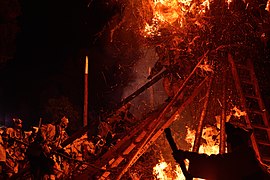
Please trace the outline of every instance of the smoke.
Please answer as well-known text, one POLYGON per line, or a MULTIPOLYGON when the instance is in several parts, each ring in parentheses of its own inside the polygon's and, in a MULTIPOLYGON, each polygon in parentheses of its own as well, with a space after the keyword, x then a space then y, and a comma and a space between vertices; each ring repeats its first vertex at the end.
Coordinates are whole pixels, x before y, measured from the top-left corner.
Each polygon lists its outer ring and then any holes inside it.
MULTIPOLYGON (((144 48, 142 51, 144 55, 144 56, 139 59, 135 64, 131 72, 133 78, 127 85, 124 89, 123 91, 122 98, 124 98, 131 94, 142 86, 149 81, 147 78, 149 75, 149 69, 153 67, 158 58, 155 52, 155 49, 151 47, 147 47, 149 48, 144 48)), ((162 79, 157 82, 157 83, 150 87, 132 101, 132 104, 131 111, 136 117, 141 118, 141 117, 157 107, 158 106, 163 103, 167 96, 166 95, 163 89, 162 83, 162 79)))

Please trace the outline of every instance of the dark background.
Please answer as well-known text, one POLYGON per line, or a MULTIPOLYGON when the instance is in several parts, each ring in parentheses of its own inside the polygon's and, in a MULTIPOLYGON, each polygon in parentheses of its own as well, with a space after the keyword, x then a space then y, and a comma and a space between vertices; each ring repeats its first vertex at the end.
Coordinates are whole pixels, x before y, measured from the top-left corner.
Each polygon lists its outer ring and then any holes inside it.
MULTIPOLYGON (((9 50, 10 57, 7 61, 2 61, 0 69, 1 76, 0 81, 1 86, 0 103, 1 119, 2 123, 15 116, 19 117, 27 121, 26 125, 36 122, 43 114, 44 107, 49 98, 55 98, 60 96, 67 97, 69 102, 74 106, 79 113, 78 119, 82 119, 83 101, 84 73, 84 68, 85 56, 89 55, 89 110, 92 112, 105 108, 120 101, 121 93, 120 82, 122 87, 125 80, 118 81, 121 73, 121 79, 128 76, 127 74, 123 76, 124 70, 118 68, 121 63, 121 58, 117 58, 112 56, 110 45, 106 45, 108 38, 104 31, 112 17, 119 13, 119 5, 112 1, 110 4, 106 1, 85 1, 65 0, 54 1, 52 0, 40 1, 31 0, 15 1, 8 3, 2 3, 1 9, 1 26, 11 32, 13 36, 7 35, 9 39, 15 36, 13 41, 5 39, 12 44, 9 50), (12 28, 9 24, 13 24, 12 28), (117 86, 117 88, 111 88, 117 86)), ((7 50, 3 50, 1 54, 7 54, 7 50)), ((7 45, 3 43, 2 48, 7 45)))

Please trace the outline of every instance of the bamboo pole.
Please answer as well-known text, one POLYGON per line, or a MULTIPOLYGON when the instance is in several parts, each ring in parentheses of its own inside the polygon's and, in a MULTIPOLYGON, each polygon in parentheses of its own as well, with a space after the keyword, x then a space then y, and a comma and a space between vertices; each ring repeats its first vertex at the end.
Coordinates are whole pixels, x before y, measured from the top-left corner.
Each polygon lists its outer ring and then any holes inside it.
POLYGON ((85 66, 84 81, 84 105, 83 120, 83 125, 84 127, 87 126, 88 122, 88 56, 86 56, 85 61, 85 66))
POLYGON ((199 122, 198 127, 195 138, 194 143, 193 150, 191 151, 196 152, 198 152, 199 151, 201 135, 202 135, 202 131, 204 123, 204 121, 206 114, 209 101, 210 93, 212 85, 212 82, 213 78, 210 78, 208 84, 208 88, 206 93, 205 100, 202 111, 199 122))
POLYGON ((221 114, 220 131, 220 141, 219 152, 220 154, 224 154, 225 153, 226 145, 226 134, 225 130, 226 114, 226 80, 227 76, 226 67, 227 64, 226 63, 223 67, 223 71, 222 82, 223 83, 222 88, 222 110, 221 114))

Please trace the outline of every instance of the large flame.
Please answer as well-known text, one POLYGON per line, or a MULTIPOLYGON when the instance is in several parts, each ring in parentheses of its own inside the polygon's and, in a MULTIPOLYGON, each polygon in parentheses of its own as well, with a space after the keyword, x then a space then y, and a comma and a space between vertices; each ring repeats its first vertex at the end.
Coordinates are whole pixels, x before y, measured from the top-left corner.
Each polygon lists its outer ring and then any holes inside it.
MULTIPOLYGON (((201 138, 203 139, 203 143, 200 145, 199 149, 199 153, 202 153, 210 155, 213 154, 218 154, 219 152, 220 136, 219 128, 220 130, 220 116, 216 116, 216 126, 205 126, 203 129, 201 138)), ((163 157, 158 164, 154 167, 154 169, 153 173, 156 178, 162 180, 172 180, 170 179, 184 180, 185 178, 182 172, 180 167, 177 165, 176 167, 172 168, 171 164, 164 161, 163 157)), ((185 141, 191 145, 189 151, 191 151, 193 147, 196 133, 196 131, 191 129, 187 126, 186 125, 187 133, 185 139, 185 141)), ((226 116, 226 121, 228 122, 229 121, 231 116, 235 116, 235 117, 240 119, 241 116, 246 116, 246 112, 241 110, 236 106, 234 106, 231 110, 230 114, 226 116)), ((188 163, 185 164, 188 166, 188 163)))
POLYGON ((171 164, 166 162, 163 159, 157 164, 156 165, 153 169, 153 173, 156 177, 158 179, 167 180, 171 180, 176 178, 174 178, 176 174, 176 173, 177 172, 173 171, 171 164))
MULTIPOLYGON (((183 11, 179 9, 180 7, 178 1, 174 0, 156 0, 153 5, 154 13, 154 17, 155 17, 161 22, 166 22, 171 24, 175 22, 179 17, 183 16, 183 11)), ((185 10, 184 8, 183 10, 185 10)))
POLYGON ((164 162, 166 161, 160 161, 153 169, 153 173, 156 178, 156 179, 165 180, 185 180, 185 178, 183 174, 179 165, 176 165, 174 169, 174 171, 170 163, 164 162))
MULTIPOLYGON (((214 154, 218 154, 219 152, 219 132, 217 128, 213 126, 205 126, 203 129, 201 138, 205 140, 205 142, 201 144, 199 149, 199 153, 204 153, 209 155, 214 154)), ((195 138, 196 131, 195 130, 191 130, 189 127, 185 127, 187 128, 187 134, 185 139, 187 143, 191 144, 191 148, 189 150, 191 151, 193 147, 195 138)))
MULTIPOLYGON (((160 34, 159 29, 174 26, 174 28, 181 28, 185 26, 187 17, 190 16, 194 19, 194 18, 198 17, 206 12, 207 9, 209 9, 210 0, 199 0, 195 2, 191 0, 154 0, 149 2, 153 16, 151 24, 147 23, 145 23, 144 34, 145 37, 152 36, 159 36, 160 34)), ((198 21, 194 21, 195 24, 198 21)))
POLYGON ((209 127, 204 127, 202 135, 202 137, 205 141, 206 142, 202 144, 199 149, 199 153, 204 153, 209 155, 214 154, 218 154, 219 152, 219 133, 218 129, 212 126, 207 126, 209 127))

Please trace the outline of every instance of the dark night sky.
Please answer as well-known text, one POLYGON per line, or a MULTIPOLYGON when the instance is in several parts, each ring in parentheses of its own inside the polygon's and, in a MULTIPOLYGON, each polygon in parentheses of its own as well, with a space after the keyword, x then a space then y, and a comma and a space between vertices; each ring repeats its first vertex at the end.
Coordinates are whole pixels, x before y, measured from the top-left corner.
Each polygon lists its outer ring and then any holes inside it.
POLYGON ((43 1, 25 0, 20 2, 21 6, 21 14, 18 18, 20 29, 17 38, 15 58, 9 62, 1 72, 2 96, 1 104, 3 111, 30 119, 37 119, 40 115, 40 109, 46 98, 61 95, 68 97, 77 107, 82 108, 83 102, 83 95, 84 61, 85 55, 89 54, 89 88, 90 110, 99 108, 105 105, 105 101, 117 100, 118 97, 110 97, 111 93, 103 94, 108 91, 109 86, 116 83, 116 78, 109 78, 110 84, 105 84, 103 76, 107 74, 117 73, 117 66, 109 55, 104 44, 105 39, 103 34, 97 35, 106 25, 110 18, 118 12, 116 5, 109 5, 104 1, 89 1, 61 0, 57 1, 49 0, 43 1))
MULTIPOLYGON (((108 48, 106 44, 108 40, 106 35, 102 34, 97 34, 106 26, 113 16, 119 14, 121 10, 120 6, 115 1, 111 1, 112 4, 108 4, 106 0, 90 0, 86 1, 66 0, 46 0, 41 1, 33 0, 20 0, 21 14, 17 19, 19 23, 20 30, 17 36, 15 57, 1 71, 1 107, 3 112, 17 115, 25 119, 38 119, 40 116, 41 108, 44 102, 50 97, 62 95, 68 97, 80 109, 82 109, 83 101, 83 86, 84 58, 87 53, 89 57, 89 106, 90 110, 110 107, 110 105, 120 101, 121 89, 128 80, 128 70, 119 73, 118 64, 127 63, 127 58, 112 57, 110 53, 113 49, 108 48), (118 83, 121 78, 122 86, 113 91, 109 88, 118 83)), ((269 73, 261 73, 260 80, 269 77, 269 73)), ((265 89, 265 100, 270 100, 270 93, 265 89)), ((265 62, 259 66, 263 68, 269 67, 269 62, 265 62)), ((269 82, 263 85, 264 89, 269 88, 269 82)))

